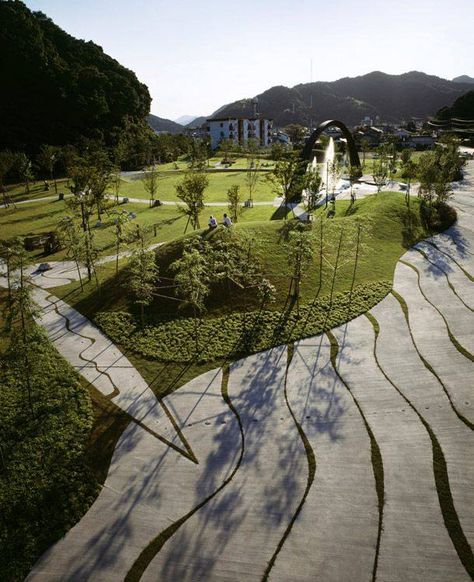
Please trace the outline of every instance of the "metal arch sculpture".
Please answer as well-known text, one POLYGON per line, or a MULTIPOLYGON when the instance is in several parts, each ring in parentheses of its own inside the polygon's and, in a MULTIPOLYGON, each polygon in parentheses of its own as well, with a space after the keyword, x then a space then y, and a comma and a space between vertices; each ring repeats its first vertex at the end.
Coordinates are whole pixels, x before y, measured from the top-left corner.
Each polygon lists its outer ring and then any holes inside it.
POLYGON ((360 161, 355 142, 351 133, 343 123, 337 120, 328 120, 321 123, 308 139, 302 152, 302 158, 305 160, 310 160, 312 156, 312 151, 315 143, 322 133, 329 127, 333 126, 337 127, 342 131, 343 135, 347 141, 351 166, 361 167, 360 161))

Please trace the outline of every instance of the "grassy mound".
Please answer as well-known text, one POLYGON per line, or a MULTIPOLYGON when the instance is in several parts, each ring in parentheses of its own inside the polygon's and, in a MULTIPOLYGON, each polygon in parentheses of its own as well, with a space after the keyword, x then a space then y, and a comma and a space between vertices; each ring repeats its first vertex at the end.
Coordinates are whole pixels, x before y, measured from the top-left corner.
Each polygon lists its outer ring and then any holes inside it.
MULTIPOLYGON (((321 253, 319 215, 325 215, 324 207, 318 210, 313 228, 314 236, 314 256, 303 277, 301 289, 301 303, 309 303, 330 293, 345 292, 357 285, 392 280, 396 263, 402 254, 413 244, 450 225, 456 216, 445 214, 437 221, 435 232, 430 228, 423 214, 419 199, 413 199, 409 209, 405 203, 403 194, 388 192, 358 200, 352 207, 348 201, 336 202, 336 217, 323 222, 323 249, 321 253), (342 236, 337 271, 334 277, 334 268, 341 232, 342 236), (361 239, 357 245, 356 230, 361 223, 361 239), (354 271, 356 255, 357 267, 354 271)), ((263 267, 264 276, 276 287, 276 301, 272 309, 281 310, 286 302, 289 284, 286 244, 289 230, 299 221, 293 220, 272 220, 239 223, 234 227, 237 232, 244 231, 254 238, 263 267)), ((101 290, 97 291, 93 285, 88 285, 82 293, 77 282, 60 288, 54 292, 93 319, 98 312, 119 310, 135 313, 125 290, 126 268, 116 276, 112 266, 103 266, 101 272, 103 283, 101 290)), ((160 294, 147 309, 148 322, 162 322, 164 318, 173 318, 190 315, 180 309, 170 288, 170 278, 174 276, 169 267, 172 262, 182 254, 184 236, 170 242, 157 249, 156 255, 162 280, 157 290, 160 294)), ((206 304, 205 319, 242 311, 244 300, 244 292, 235 287, 230 291, 215 284, 206 304)), ((246 295, 245 302, 249 309, 259 309, 258 298, 246 295)), ((212 242, 212 238, 219 235, 219 229, 211 233, 202 230, 195 233, 212 242)))

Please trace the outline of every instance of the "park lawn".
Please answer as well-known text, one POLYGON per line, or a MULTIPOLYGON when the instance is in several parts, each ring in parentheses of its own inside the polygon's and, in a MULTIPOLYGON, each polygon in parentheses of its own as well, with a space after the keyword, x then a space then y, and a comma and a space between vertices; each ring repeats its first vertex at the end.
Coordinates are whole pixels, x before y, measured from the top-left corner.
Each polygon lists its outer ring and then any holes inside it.
MULTIPOLYGON (((45 191, 43 180, 39 180, 30 182, 30 193, 26 193, 24 184, 17 184, 6 187, 8 196, 15 203, 27 200, 31 200, 39 198, 56 196, 53 182, 49 181, 50 189, 45 191)), ((58 179, 57 182, 58 193, 62 192, 66 194, 70 193, 69 189, 66 187, 67 179, 58 179)), ((3 200, 0 196, 0 204, 2 204, 3 200)))
MULTIPOLYGON (((234 185, 239 185, 242 201, 245 201, 248 197, 248 188, 246 185, 246 172, 232 172, 220 171, 206 173, 210 185, 206 189, 204 195, 204 199, 206 203, 218 202, 227 202, 227 190, 234 185)), ((182 182, 185 174, 177 171, 160 173, 158 185, 158 190, 155 198, 166 201, 179 201, 176 192, 176 186, 182 182)), ((149 194, 145 189, 143 183, 139 178, 134 180, 122 181, 119 195, 125 197, 149 199, 149 194)), ((268 172, 259 172, 259 180, 254 190, 253 200, 258 201, 263 201, 272 202, 276 195, 271 185, 266 179, 268 172)))
MULTIPOLYGON (((26 236, 47 233, 55 230, 61 218, 69 214, 66 202, 57 200, 48 200, 19 205, 15 208, 0 208, 0 240, 5 240, 15 236, 26 236)), ((136 218, 134 222, 151 228, 152 239, 149 243, 165 242, 173 239, 183 234, 186 226, 187 219, 176 206, 165 206, 150 208, 147 204, 139 203, 130 203, 123 205, 119 205, 118 210, 125 209, 136 214, 136 218)), ((114 233, 113 216, 104 214, 102 227, 92 229, 100 257, 114 253, 114 233)), ((270 218, 275 209, 271 206, 256 206, 250 209, 243 209, 239 220, 244 221, 266 220, 270 218)), ((59 260, 65 258, 65 250, 61 250, 46 257, 40 249, 29 253, 32 262, 47 260, 59 260)), ((207 225, 207 221, 210 214, 215 215, 220 222, 227 207, 206 207, 203 212, 201 220, 203 225, 207 225)), ((90 222, 94 226, 94 219, 90 222)))

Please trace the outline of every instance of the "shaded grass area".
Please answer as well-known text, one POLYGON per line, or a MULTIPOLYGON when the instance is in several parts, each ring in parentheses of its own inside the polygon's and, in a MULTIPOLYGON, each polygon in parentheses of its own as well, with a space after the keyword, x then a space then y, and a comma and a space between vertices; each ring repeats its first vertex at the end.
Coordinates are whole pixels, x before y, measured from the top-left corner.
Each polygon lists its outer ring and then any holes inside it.
POLYGON ((0 579, 7 581, 23 580, 37 558, 79 520, 94 500, 98 492, 97 482, 88 464, 88 438, 93 422, 92 407, 86 390, 80 383, 76 372, 59 355, 40 329, 35 329, 34 336, 30 343, 31 359, 34 363, 31 375, 31 406, 28 398, 23 358, 8 349, 8 340, 3 336, 0 357, 0 408, 1 412, 0 435, 1 452, 0 467, 0 579))

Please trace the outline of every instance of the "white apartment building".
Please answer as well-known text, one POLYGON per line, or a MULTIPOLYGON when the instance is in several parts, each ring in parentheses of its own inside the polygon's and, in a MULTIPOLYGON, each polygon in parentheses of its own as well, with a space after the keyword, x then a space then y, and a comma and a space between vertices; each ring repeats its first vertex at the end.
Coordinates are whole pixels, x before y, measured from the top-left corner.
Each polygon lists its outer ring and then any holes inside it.
POLYGON ((212 149, 216 149, 221 141, 228 139, 243 146, 248 140, 255 140, 263 147, 269 145, 270 139, 270 132, 272 125, 272 120, 256 117, 254 118, 215 118, 207 120, 207 130, 210 140, 212 149))

